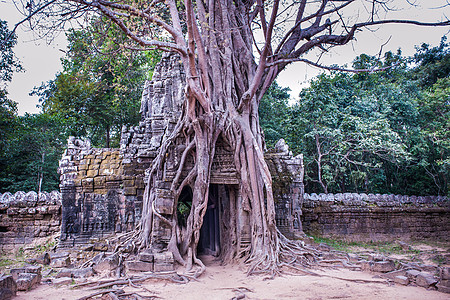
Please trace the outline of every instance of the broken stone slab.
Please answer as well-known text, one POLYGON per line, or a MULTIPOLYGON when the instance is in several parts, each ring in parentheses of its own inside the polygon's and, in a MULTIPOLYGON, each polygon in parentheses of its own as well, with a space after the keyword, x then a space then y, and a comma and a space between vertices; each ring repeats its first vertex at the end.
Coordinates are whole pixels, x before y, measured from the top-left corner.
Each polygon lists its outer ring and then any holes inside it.
POLYGON ((381 275, 382 277, 387 278, 393 280, 394 280, 396 276, 406 276, 406 270, 396 270, 394 271, 388 272, 381 275))
POLYGON ((402 275, 398 276, 395 276, 394 278, 394 282, 402 285, 408 285, 409 283, 409 279, 405 276, 401 276, 402 275))
POLYGON ((65 257, 63 257, 52 259, 50 264, 52 267, 59 268, 64 268, 70 266, 71 262, 71 260, 69 256, 65 257))
POLYGON ((102 259, 100 262, 93 266, 93 270, 97 273, 108 272, 112 271, 118 267, 119 265, 119 257, 117 254, 113 254, 102 259))
POLYGON ((415 282, 417 285, 423 287, 428 288, 437 284, 438 280, 432 275, 434 274, 424 272, 420 272, 416 277, 415 282))
POLYGON ((390 261, 378 261, 374 262, 370 269, 370 270, 374 272, 378 272, 385 273, 390 272, 395 270, 395 265, 394 261, 388 260, 390 261))
POLYGON ((416 270, 412 269, 414 270, 410 270, 406 271, 406 276, 410 281, 411 282, 415 282, 415 280, 418 274, 420 274, 420 271, 416 270))
POLYGON ((436 286, 438 290, 439 291, 445 293, 450 293, 450 280, 443 280, 441 279, 439 283, 436 286))
POLYGON ((108 245, 106 243, 100 242, 96 242, 93 246, 93 251, 97 251, 104 252, 108 251, 108 245))
POLYGON ((69 252, 53 252, 51 253, 50 254, 50 259, 52 260, 62 258, 69 257, 69 252))
POLYGON ((442 267, 440 270, 440 279, 443 280, 450 280, 450 267, 442 267))
POLYGON ((154 255, 153 253, 144 251, 139 254, 139 260, 145 262, 153 263, 154 261, 154 255))
POLYGON ((89 267, 85 268, 79 268, 81 269, 73 268, 63 268, 57 275, 56 273, 56 278, 68 277, 75 278, 84 278, 89 277, 94 275, 94 273, 93 268, 89 267))
POLYGON ((17 285, 12 275, 0 275, 0 299, 5 300, 10 299, 16 295, 17 289, 17 285))
POLYGON ((39 275, 39 277, 41 277, 41 273, 42 267, 40 266, 36 266, 26 265, 26 266, 18 268, 14 268, 10 270, 10 273, 16 282, 19 277, 19 274, 24 273, 33 273, 39 275))
POLYGON ((62 285, 67 285, 72 283, 73 279, 70 277, 62 277, 58 278, 54 278, 51 280, 52 284, 57 286, 62 285))
POLYGON ((371 253, 373 254, 369 254, 368 259, 370 261, 375 261, 373 262, 381 261, 385 261, 386 259, 386 257, 380 254, 375 254, 371 253))
POLYGON ((146 262, 140 261, 126 261, 126 266, 128 270, 133 271, 145 272, 149 271, 153 271, 154 270, 153 266, 154 267, 153 263, 146 262))
POLYGON ((17 280, 16 281, 17 286, 17 290, 22 291, 27 291, 33 288, 35 285, 40 283, 40 275, 33 273, 20 273, 17 280))
POLYGON ((45 252, 44 254, 36 258, 36 263, 45 265, 49 265, 51 260, 51 258, 49 254, 50 253, 45 252))
POLYGON ((359 261, 360 259, 361 258, 357 255, 352 253, 348 253, 347 256, 350 262, 354 263, 359 261))

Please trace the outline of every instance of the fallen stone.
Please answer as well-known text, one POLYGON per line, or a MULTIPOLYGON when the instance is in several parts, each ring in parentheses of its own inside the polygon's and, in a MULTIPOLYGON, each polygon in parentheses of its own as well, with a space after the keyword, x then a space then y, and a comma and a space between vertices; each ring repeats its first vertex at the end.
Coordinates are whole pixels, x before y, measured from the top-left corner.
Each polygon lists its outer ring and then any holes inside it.
POLYGON ((10 299, 16 295, 17 289, 17 285, 12 275, 0 275, 0 298, 1 300, 5 300, 10 299))
POLYGON ((450 267, 442 267, 440 270, 440 279, 443 280, 450 280, 450 267))
POLYGON ((394 282, 402 285, 408 285, 409 283, 409 279, 405 276, 395 276, 394 278, 394 282))
POLYGON ((66 256, 68 257, 63 257, 59 258, 51 259, 51 263, 49 264, 53 267, 58 268, 64 268, 70 266, 71 262, 71 261, 70 257, 66 256))
POLYGON ((82 251, 92 251, 93 249, 93 245, 88 245, 84 247, 83 246, 82 251))
POLYGON ((97 273, 111 272, 119 266, 119 258, 117 254, 116 254, 111 255, 106 257, 97 264, 93 266, 93 270, 97 273))
POLYGON ((350 262, 354 263, 359 261, 360 259, 361 258, 357 255, 352 253, 348 253, 347 255, 350 262))
POLYGON ((373 262, 364 260, 365 261, 361 261, 360 263, 361 265, 361 269, 364 271, 370 271, 371 269, 372 264, 373 266, 373 262))
POLYGON ((331 251, 331 247, 329 245, 322 243, 321 242, 318 246, 318 249, 322 251, 331 251))
POLYGON ((62 258, 69 257, 69 253, 68 252, 64 252, 63 251, 59 252, 54 252, 50 253, 50 259, 52 260, 62 258))
POLYGON ((428 287, 436 285, 436 284, 438 281, 432 274, 424 272, 420 272, 416 277, 415 282, 417 285, 423 287, 428 288, 428 287))
POLYGON ((38 275, 41 276, 41 272, 42 268, 41 266, 34 266, 26 265, 26 266, 18 268, 14 268, 10 270, 10 273, 13 277, 16 282, 19 277, 19 274, 24 273, 33 273, 38 275))
POLYGON ((408 277, 408 278, 411 282, 415 282, 415 280, 417 276, 420 272, 421 271, 413 270, 408 270, 406 273, 406 277, 408 277))
POLYGON ((380 254, 375 254, 371 253, 373 254, 369 254, 368 259, 370 261, 378 262, 381 261, 385 261, 386 259, 386 257, 380 254))
POLYGON ((406 270, 396 270, 394 271, 388 272, 381 275, 382 277, 387 278, 393 280, 397 276, 406 276, 406 270))
POLYGON ((147 252, 141 252, 139 255, 139 260, 145 262, 153 263, 154 261, 154 257, 153 253, 147 252))
POLYGON ((402 241, 399 241, 397 242, 399 246, 402 246, 400 247, 404 250, 410 250, 411 247, 407 243, 402 241))
POLYGON ((37 258, 36 259, 36 263, 45 265, 49 265, 51 260, 51 258, 49 254, 50 253, 45 252, 43 255, 37 258))
POLYGON ((140 261, 127 261, 126 264, 127 269, 133 271, 138 271, 142 272, 149 271, 153 271, 153 267, 154 267, 153 263, 146 262, 140 261))
POLYGON ((93 246, 93 251, 99 251, 104 252, 108 251, 108 245, 105 243, 100 242, 96 242, 93 246))
POLYGON ((17 280, 16 281, 17 286, 17 290, 22 291, 27 291, 33 288, 33 286, 39 283, 40 283, 40 275, 33 273, 20 273, 17 280))
POLYGON ((450 280, 441 280, 436 286, 439 292, 448 293, 450 293, 450 280))
POLYGON ((94 275, 94 273, 93 268, 89 267, 87 268, 83 268, 79 269, 75 268, 63 268, 57 275, 56 273, 56 278, 68 277, 75 278, 84 278, 89 277, 94 275))
POLYGON ((105 253, 103 252, 101 253, 100 253, 96 255, 92 258, 92 261, 94 264, 95 265, 101 262, 105 257, 105 253))
POLYGON ((52 284, 55 285, 59 286, 60 285, 67 285, 72 283, 73 279, 70 277, 62 277, 60 278, 53 278, 52 280, 52 284))
POLYGON ((380 272, 385 273, 390 272, 395 270, 395 263, 392 261, 377 261, 376 263, 375 261, 371 267, 371 271, 376 272, 380 272))
POLYGON ((422 272, 434 273, 433 274, 437 272, 438 268, 436 266, 430 265, 426 265, 423 264, 419 265, 419 266, 422 272))
POLYGON ((25 259, 25 262, 28 264, 32 264, 36 263, 36 259, 34 258, 29 258, 25 259))

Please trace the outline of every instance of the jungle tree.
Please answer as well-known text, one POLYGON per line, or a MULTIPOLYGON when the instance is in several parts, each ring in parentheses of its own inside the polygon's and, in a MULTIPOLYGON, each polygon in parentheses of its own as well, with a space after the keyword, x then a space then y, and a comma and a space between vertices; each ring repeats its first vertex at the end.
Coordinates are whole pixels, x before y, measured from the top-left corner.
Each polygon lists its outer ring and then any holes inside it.
MULTIPOLYGON (((155 199, 155 183, 162 179, 166 155, 176 139, 183 139, 186 146, 171 188, 176 200, 186 184, 194 188, 191 211, 187 221, 187 228, 178 240, 176 214, 170 219, 164 219, 174 228, 168 249, 174 253, 176 260, 190 269, 204 270, 204 264, 195 256, 201 227, 207 206, 211 167, 217 141, 220 137, 234 152, 234 161, 241 180, 240 191, 244 205, 250 214, 251 236, 250 246, 243 255, 249 266, 249 273, 263 272, 278 273, 283 265, 307 262, 307 250, 283 237, 276 229, 271 176, 263 155, 264 144, 259 123, 258 108, 261 98, 280 72, 289 64, 298 61, 318 66, 306 54, 317 54, 331 47, 347 44, 364 28, 396 23, 426 26, 449 26, 449 21, 428 23, 412 20, 386 19, 386 14, 394 0, 300 0, 296 1, 264 0, 151 0, 127 0, 119 1, 97 0, 36 0, 31 2, 23 1, 25 10, 32 27, 41 25, 40 30, 52 19, 61 24, 66 20, 85 14, 99 13, 117 25, 130 38, 121 47, 137 50, 159 49, 178 53, 186 73, 185 99, 180 119, 172 132, 166 135, 150 170, 145 194, 143 216, 137 233, 139 245, 145 248, 150 243, 152 218, 163 218, 153 208, 152 204, 155 199), (184 179, 180 176, 189 155, 193 156, 195 164, 184 179)), ((231 245, 226 251, 237 254, 231 245)))

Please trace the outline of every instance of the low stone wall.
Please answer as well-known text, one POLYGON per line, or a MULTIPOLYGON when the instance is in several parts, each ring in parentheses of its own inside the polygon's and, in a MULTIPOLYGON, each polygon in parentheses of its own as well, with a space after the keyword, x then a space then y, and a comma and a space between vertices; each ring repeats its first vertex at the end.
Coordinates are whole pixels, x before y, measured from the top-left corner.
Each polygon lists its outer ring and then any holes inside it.
POLYGON ((43 192, 38 195, 36 192, 17 192, 14 194, 8 193, 0 194, 0 250, 4 250, 16 246, 32 243, 35 238, 46 237, 60 232, 61 218, 61 194, 57 190, 50 193, 43 192))
POLYGON ((450 229, 450 199, 442 196, 413 196, 345 193, 343 194, 304 194, 303 214, 302 218, 303 228, 306 233, 355 241, 372 241, 400 239, 441 239, 448 240, 450 229))

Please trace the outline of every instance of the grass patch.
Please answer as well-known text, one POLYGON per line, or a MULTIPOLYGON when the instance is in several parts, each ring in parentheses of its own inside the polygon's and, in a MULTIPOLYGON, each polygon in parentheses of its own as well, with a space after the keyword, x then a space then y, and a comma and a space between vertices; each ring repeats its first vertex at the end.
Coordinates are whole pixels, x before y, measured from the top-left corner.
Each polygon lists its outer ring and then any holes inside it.
POLYGON ((362 248, 371 250, 378 253, 387 254, 420 254, 422 251, 412 248, 406 249, 402 248, 402 246, 395 242, 362 242, 348 241, 317 236, 312 236, 312 237, 316 243, 323 243, 333 248, 338 251, 349 252, 354 252, 355 248, 362 248))

